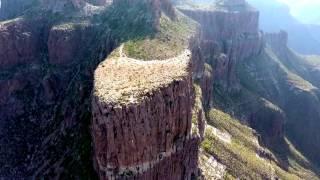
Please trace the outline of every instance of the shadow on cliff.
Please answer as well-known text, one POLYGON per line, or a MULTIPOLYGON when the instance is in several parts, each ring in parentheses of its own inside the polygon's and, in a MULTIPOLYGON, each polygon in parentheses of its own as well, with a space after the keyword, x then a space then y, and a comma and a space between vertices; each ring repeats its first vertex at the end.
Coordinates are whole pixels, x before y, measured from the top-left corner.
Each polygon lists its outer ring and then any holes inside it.
MULTIPOLYGON (((122 43, 132 39, 137 39, 153 35, 154 31, 152 23, 153 19, 152 13, 145 3, 139 2, 138 5, 131 6, 129 3, 124 3, 112 5, 105 10, 105 11, 95 15, 90 20, 90 24, 93 24, 93 32, 89 33, 89 37, 83 42, 90 46, 81 47, 79 50, 84 52, 75 63, 67 64, 68 68, 72 67, 74 70, 74 75, 67 87, 69 87, 64 94, 60 96, 62 102, 71 97, 77 103, 71 103, 75 109, 74 113, 79 115, 78 119, 73 120, 80 124, 81 129, 77 132, 71 127, 66 130, 69 137, 65 137, 60 139, 67 147, 61 149, 69 149, 76 152, 80 159, 73 159, 78 157, 76 156, 70 156, 70 162, 75 162, 64 165, 66 169, 64 175, 69 178, 77 177, 85 172, 88 179, 96 179, 92 167, 93 167, 92 152, 93 149, 91 141, 92 141, 89 128, 91 123, 91 92, 93 88, 94 78, 94 72, 99 63, 104 60, 110 53, 122 43), (86 164, 81 165, 82 162, 86 162, 86 164), (80 165, 83 167, 75 168, 80 165), (76 136, 80 133, 79 138, 76 136)), ((60 110, 59 117, 57 117, 58 121, 67 121, 70 111, 66 111, 63 102, 59 108, 60 110)), ((55 145, 50 147, 54 149, 60 148, 55 145)), ((83 29, 79 26, 80 31, 83 29)), ((58 66, 54 68, 60 68, 58 66)), ((59 129, 57 127, 53 129, 59 129)))
POLYGON ((302 167, 308 170, 311 170, 317 174, 319 174, 319 168, 309 159, 304 158, 299 150, 287 135, 285 124, 288 120, 284 112, 270 105, 267 106, 261 103, 267 101, 260 101, 258 96, 249 91, 244 86, 240 92, 226 92, 221 90, 221 87, 215 85, 214 95, 214 107, 226 113, 252 128, 256 131, 259 143, 259 145, 266 148, 271 151, 272 154, 258 150, 257 154, 262 157, 278 164, 278 166, 287 171, 292 167, 292 161, 294 161, 302 167))
MULTIPOLYGON (((5 94, 0 101, 1 116, 0 129, 4 129, 1 133, 0 143, 5 147, 0 150, 1 157, 4 153, 4 158, 0 158, 0 174, 8 178, 29 177, 58 177, 68 179, 96 179, 93 167, 90 127, 91 119, 91 94, 94 79, 93 75, 97 65, 109 55, 119 44, 128 40, 142 38, 146 36, 152 36, 154 32, 153 25, 153 14, 146 4, 141 3, 133 6, 127 3, 117 4, 108 7, 105 11, 90 17, 70 17, 60 13, 44 12, 36 8, 27 12, 20 21, 11 23, 19 25, 15 28, 22 28, 21 32, 33 32, 17 23, 27 23, 30 27, 38 30, 31 38, 36 38, 37 55, 32 60, 32 64, 28 61, 21 61, 17 64, 11 64, 10 68, 4 67, 5 71, 1 71, 1 83, 11 85, 5 90, 0 86, 0 93, 5 94), (60 24, 76 24, 72 30, 64 29, 60 31, 53 28, 60 24), (82 26, 82 22, 89 22, 90 28, 82 26), (40 13, 42 17, 35 18, 40 13), (58 53, 54 53, 55 49, 58 49, 58 53), (72 45, 72 51, 68 51, 72 45)), ((27 49, 31 46, 27 43, 19 43, 27 49)), ((15 30, 10 33, 14 36, 20 36, 15 30)))

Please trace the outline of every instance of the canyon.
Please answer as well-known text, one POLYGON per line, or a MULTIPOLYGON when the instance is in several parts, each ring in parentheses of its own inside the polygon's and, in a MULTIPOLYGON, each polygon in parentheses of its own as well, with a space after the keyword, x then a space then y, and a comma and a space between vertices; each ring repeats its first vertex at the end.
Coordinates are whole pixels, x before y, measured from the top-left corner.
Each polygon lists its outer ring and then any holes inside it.
POLYGON ((160 0, 78 0, 40 1, 3 0, 0 14, 0 178, 15 179, 23 178, 68 179, 146 179, 237 179, 319 179, 319 135, 320 102, 318 58, 298 55, 287 48, 288 34, 283 31, 276 33, 265 33, 259 30, 259 12, 244 0, 229 0, 219 1, 205 8, 178 1, 160 0))

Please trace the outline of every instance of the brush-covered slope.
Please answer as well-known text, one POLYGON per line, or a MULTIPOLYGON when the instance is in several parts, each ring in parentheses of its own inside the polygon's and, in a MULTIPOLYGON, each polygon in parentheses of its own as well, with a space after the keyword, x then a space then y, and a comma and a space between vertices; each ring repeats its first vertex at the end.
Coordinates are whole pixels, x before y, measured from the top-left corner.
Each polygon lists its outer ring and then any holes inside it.
POLYGON ((319 129, 319 107, 318 73, 317 56, 306 57, 295 54, 287 46, 288 35, 284 32, 277 34, 264 34, 259 31, 259 12, 243 1, 220 1, 207 7, 187 5, 177 2, 180 10, 201 24, 201 36, 193 43, 193 61, 196 66, 194 73, 195 82, 202 88, 202 99, 208 124, 202 152, 200 159, 200 163, 203 174, 207 179, 235 178, 250 179, 319 179, 318 157, 319 133, 315 132, 319 129))
MULTIPOLYGON (((221 165, 216 167, 222 167, 220 172, 223 176, 224 179, 234 179, 238 178, 243 179, 273 179, 277 178, 290 180, 297 179, 318 179, 318 176, 313 172, 307 159, 300 153, 296 149, 288 139, 283 140, 287 147, 285 151, 289 166, 285 167, 281 166, 281 162, 277 159, 276 155, 266 148, 259 146, 259 140, 256 131, 244 125, 240 124, 239 120, 220 110, 216 109, 211 109, 208 113, 208 126, 205 133, 205 139, 202 143, 201 147, 203 150, 203 156, 208 157, 213 156, 217 164, 221 165)), ((210 176, 206 178, 211 180, 210 176)))
POLYGON ((311 65, 309 59, 295 54, 286 47, 286 39, 283 39, 283 34, 265 35, 269 42, 265 52, 259 56, 247 61, 239 69, 241 81, 246 89, 270 101, 281 109, 282 109, 286 116, 286 126, 285 124, 286 133, 289 139, 294 142, 298 149, 306 155, 310 161, 317 163, 319 162, 319 156, 317 152, 319 151, 319 134, 316 130, 320 127, 319 118, 320 120, 319 82, 319 78, 316 65, 311 65), (283 47, 279 47, 279 45, 283 45, 283 47))
MULTIPOLYGON (((281 179, 319 179, 318 156, 319 146, 319 113, 320 107, 318 83, 317 57, 306 57, 298 55, 294 53, 286 47, 286 37, 283 33, 264 35, 268 42, 263 52, 259 55, 246 60, 237 66, 237 75, 240 79, 241 90, 236 92, 226 92, 218 85, 214 85, 214 92, 213 104, 217 109, 209 111, 207 116, 209 124, 228 132, 233 138, 239 138, 240 147, 232 143, 228 145, 224 142, 220 142, 218 146, 213 146, 211 150, 216 158, 223 164, 226 165, 226 169, 235 177, 243 177, 255 179, 270 179, 273 177, 277 177, 281 179), (242 135, 233 131, 242 131, 248 128, 244 126, 236 127, 232 124, 242 122, 255 130, 253 131, 242 132, 242 135), (251 137, 248 139, 256 139, 256 143, 248 143, 244 137, 251 137), (259 147, 265 147, 264 151, 260 152, 259 147), (233 116, 236 120, 231 120, 233 116), (246 167, 242 170, 241 171, 241 167, 246 167)), ((204 148, 211 140, 205 140, 204 144, 204 148)), ((208 136, 213 140, 218 139, 208 136)))

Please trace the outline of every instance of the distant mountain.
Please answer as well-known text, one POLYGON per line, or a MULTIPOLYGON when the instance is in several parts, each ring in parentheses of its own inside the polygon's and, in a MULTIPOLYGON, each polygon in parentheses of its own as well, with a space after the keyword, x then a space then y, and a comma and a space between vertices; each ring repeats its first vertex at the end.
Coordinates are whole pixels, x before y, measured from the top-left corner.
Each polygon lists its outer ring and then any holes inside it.
POLYGON ((291 15, 289 7, 275 0, 265 2, 258 0, 248 0, 249 4, 250 3, 260 11, 260 21, 261 25, 260 26, 264 31, 269 32, 276 32, 280 30, 284 30, 288 32, 289 36, 289 41, 288 43, 289 47, 302 54, 320 54, 320 35, 318 35, 320 31, 320 26, 316 25, 307 25, 300 22, 291 15))

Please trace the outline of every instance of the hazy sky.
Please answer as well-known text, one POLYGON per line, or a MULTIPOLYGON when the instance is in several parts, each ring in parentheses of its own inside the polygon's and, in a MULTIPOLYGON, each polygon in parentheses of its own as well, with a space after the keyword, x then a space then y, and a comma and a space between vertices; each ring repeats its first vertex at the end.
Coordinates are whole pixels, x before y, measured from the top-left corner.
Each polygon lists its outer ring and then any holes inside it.
POLYGON ((301 21, 305 22, 310 23, 310 22, 320 24, 320 0, 277 0, 286 4, 290 7, 291 11, 291 14, 296 17, 301 21))

